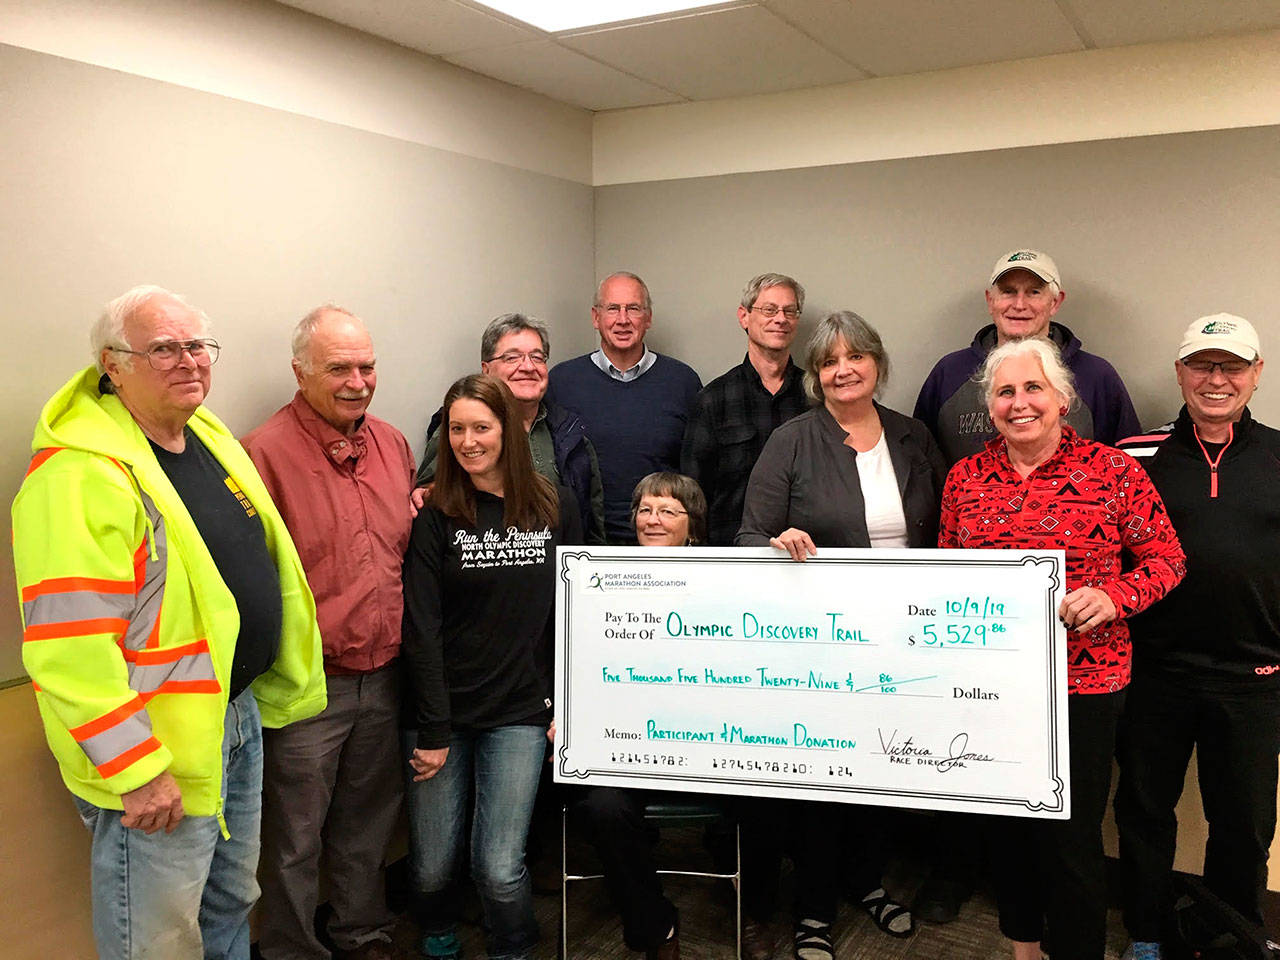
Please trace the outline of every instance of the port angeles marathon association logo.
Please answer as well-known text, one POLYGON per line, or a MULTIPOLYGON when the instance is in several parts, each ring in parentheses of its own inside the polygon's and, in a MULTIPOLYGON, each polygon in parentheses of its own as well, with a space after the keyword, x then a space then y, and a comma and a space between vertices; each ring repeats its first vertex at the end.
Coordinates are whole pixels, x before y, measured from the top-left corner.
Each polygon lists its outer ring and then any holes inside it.
POLYGON ((645 572, 593 572, 588 575, 587 589, 603 592, 669 590, 687 588, 688 584, 686 579, 679 577, 667 577, 645 572))

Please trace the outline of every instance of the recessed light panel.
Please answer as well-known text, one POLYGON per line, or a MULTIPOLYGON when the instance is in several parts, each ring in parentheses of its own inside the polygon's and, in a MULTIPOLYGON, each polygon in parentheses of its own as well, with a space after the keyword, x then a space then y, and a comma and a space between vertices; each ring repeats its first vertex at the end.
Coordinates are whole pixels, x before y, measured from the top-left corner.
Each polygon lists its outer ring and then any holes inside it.
POLYGON ((662 14, 724 5, 726 0, 475 0, 480 4, 548 32, 560 32, 572 29, 651 17, 662 14))

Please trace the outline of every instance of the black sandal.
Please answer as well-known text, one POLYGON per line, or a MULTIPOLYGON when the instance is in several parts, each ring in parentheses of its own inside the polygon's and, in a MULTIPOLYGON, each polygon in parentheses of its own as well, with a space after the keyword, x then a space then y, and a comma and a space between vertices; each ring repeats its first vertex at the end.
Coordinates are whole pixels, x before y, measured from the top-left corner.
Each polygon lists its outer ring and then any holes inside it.
POLYGON ((835 956, 831 934, 831 924, 816 920, 804 919, 795 924, 793 960, 834 960, 835 956))
POLYGON ((891 899, 884 887, 877 887, 861 898, 860 904, 881 931, 892 937, 906 939, 915 933, 915 923, 909 909, 891 899), (907 922, 903 928, 899 921, 905 916, 907 922))

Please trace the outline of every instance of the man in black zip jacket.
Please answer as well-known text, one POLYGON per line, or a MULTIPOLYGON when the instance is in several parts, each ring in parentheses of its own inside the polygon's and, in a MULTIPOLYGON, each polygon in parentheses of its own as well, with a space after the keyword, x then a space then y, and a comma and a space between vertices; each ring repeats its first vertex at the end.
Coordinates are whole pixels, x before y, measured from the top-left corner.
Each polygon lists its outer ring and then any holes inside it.
POLYGON ((1276 825, 1277 753, 1280 748, 1280 432, 1253 421, 1247 406, 1264 368, 1257 333, 1247 320, 1223 313, 1196 320, 1184 334, 1174 369, 1185 401, 1176 422, 1118 445, 1144 465, 1163 499, 1187 556, 1187 577, 1167 597, 1130 622, 1134 654, 1133 673, 1119 735, 1120 780, 1115 804, 1125 888, 1125 921, 1134 942, 1127 955, 1139 960, 1159 960, 1172 927, 1172 873, 1177 827, 1175 812, 1193 745, 1197 751, 1200 789, 1209 830, 1203 873, 1208 888, 1254 923, 1261 924, 1260 896, 1266 886, 1268 853, 1276 825))
MULTIPOLYGON (((497 316, 484 329, 481 340, 481 372, 503 379, 520 405, 535 470, 555 484, 570 487, 577 501, 586 544, 601 544, 605 542, 602 482, 595 448, 587 437, 581 417, 573 411, 546 400, 550 348, 548 327, 541 320, 524 314, 510 313, 497 316)), ((417 473, 414 506, 420 510, 427 486, 434 480, 442 434, 443 408, 434 413, 426 434, 424 454, 417 473)))

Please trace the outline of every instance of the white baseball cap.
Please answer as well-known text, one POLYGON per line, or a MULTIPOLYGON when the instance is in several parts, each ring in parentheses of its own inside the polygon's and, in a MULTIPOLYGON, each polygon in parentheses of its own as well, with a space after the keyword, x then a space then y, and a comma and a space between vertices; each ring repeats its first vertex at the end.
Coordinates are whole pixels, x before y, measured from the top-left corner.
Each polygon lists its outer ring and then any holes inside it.
POLYGON ((1004 274, 1015 269, 1024 269, 1036 275, 1047 283, 1053 283, 1062 286, 1061 276, 1054 261, 1045 253, 1029 249, 1019 249, 1008 252, 997 261, 992 271, 989 284, 993 284, 1004 274))
POLYGON ((1241 317, 1225 313, 1219 313, 1199 318, 1191 323, 1184 333, 1178 355, 1179 361, 1203 350, 1223 350, 1250 362, 1260 355, 1260 342, 1256 331, 1250 322, 1241 317))

